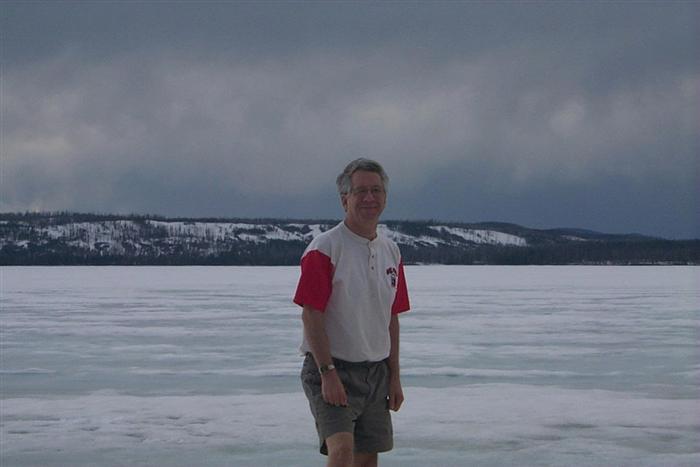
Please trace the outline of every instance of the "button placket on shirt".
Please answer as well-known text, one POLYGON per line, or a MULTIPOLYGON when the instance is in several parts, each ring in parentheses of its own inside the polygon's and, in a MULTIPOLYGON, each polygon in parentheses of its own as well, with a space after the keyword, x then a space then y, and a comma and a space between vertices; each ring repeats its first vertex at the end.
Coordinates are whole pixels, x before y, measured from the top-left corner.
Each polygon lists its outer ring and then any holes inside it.
POLYGON ((369 269, 368 271, 370 278, 369 282, 371 295, 375 297, 379 297, 379 291, 378 289, 379 283, 377 259, 377 254, 375 246, 371 243, 368 243, 368 257, 369 269))
POLYGON ((368 244, 369 252, 369 262, 370 270, 374 272, 376 274, 377 267, 376 252, 374 247, 370 244, 369 246, 368 244))

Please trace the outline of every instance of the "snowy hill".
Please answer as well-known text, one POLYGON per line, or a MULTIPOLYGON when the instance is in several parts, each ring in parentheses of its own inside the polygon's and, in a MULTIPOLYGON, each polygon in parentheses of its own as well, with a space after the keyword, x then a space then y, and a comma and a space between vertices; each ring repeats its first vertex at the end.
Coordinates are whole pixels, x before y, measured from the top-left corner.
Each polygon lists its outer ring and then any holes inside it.
MULTIPOLYGON (((57 214, 0 214, 0 264, 296 264, 306 245, 315 236, 335 225, 340 221, 319 221, 188 219, 167 219, 154 216, 122 216, 61 213, 57 214)), ((681 247, 679 243, 645 237, 610 235, 578 230, 535 230, 511 224, 488 223, 469 224, 404 221, 388 221, 380 225, 379 230, 400 245, 407 262, 462 264, 556 264, 576 262, 692 262, 692 251, 669 254, 681 247), (609 254, 620 255, 609 249, 611 245, 636 245, 635 254, 625 258, 600 256, 601 246, 606 246, 609 254), (664 258, 638 256, 640 243, 648 250, 660 242, 667 253, 664 258), (588 251, 588 257, 571 257, 570 251, 588 251)))

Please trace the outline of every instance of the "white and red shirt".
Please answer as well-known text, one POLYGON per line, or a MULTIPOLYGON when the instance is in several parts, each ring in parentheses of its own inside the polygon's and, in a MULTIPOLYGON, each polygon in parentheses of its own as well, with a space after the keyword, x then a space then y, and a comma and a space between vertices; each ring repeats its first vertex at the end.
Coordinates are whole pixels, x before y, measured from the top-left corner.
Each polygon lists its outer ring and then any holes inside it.
MULTIPOLYGON (((390 352, 389 324, 391 315, 406 311, 410 308, 403 266, 398 246, 394 242, 380 234, 371 241, 353 232, 342 222, 335 227, 315 237, 304 252, 301 262, 301 275, 294 299, 295 303, 301 306, 307 305, 325 314, 325 329, 329 340, 331 356, 351 362, 370 361, 380 361, 388 357, 390 352)), ((305 335, 301 348, 302 354, 311 351, 305 335)))

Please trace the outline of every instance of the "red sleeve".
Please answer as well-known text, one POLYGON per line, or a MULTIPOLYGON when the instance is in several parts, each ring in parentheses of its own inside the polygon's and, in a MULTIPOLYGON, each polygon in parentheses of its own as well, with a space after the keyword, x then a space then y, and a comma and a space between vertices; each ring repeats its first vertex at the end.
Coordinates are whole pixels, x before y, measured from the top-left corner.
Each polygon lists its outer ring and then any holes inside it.
POLYGON ((301 259, 301 274, 293 301, 300 306, 308 305, 319 311, 324 312, 332 291, 332 283, 333 267, 330 259, 331 258, 317 250, 311 250, 301 259))
POLYGON ((396 294, 394 302, 392 306, 392 314, 398 314, 409 310, 410 308, 406 282, 405 277, 403 264, 401 261, 399 265, 398 277, 398 281, 396 294))

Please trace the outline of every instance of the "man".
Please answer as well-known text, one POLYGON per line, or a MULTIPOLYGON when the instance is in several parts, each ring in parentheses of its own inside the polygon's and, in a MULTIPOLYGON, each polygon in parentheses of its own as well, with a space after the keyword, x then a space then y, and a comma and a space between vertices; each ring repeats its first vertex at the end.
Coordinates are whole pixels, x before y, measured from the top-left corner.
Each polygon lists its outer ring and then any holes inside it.
POLYGON ((313 239, 301 259, 301 275, 294 299, 303 309, 304 338, 301 349, 306 356, 301 375, 303 385, 318 431, 321 454, 328 454, 328 466, 377 466, 378 453, 393 449, 393 432, 389 410, 398 411, 404 399, 400 378, 399 357, 399 314, 410 309, 402 261, 397 244, 376 232, 379 218, 386 205, 388 178, 381 165, 374 161, 361 158, 351 162, 337 178, 337 185, 345 215, 344 221, 313 239))

